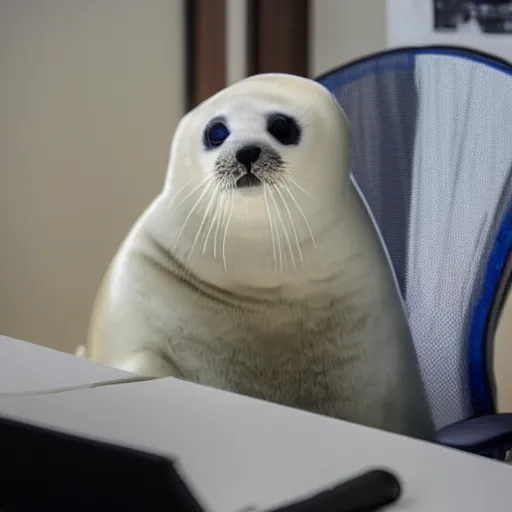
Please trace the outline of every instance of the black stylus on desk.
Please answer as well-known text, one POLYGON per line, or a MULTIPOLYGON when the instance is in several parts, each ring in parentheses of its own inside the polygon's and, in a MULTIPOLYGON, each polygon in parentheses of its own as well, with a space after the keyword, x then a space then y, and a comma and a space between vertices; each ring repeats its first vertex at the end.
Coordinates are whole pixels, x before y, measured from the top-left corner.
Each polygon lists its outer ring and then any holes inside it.
POLYGON ((303 500, 270 510, 265 512, 374 512, 397 501, 401 494, 401 485, 397 477, 389 471, 384 469, 373 469, 360 474, 317 494, 303 500))

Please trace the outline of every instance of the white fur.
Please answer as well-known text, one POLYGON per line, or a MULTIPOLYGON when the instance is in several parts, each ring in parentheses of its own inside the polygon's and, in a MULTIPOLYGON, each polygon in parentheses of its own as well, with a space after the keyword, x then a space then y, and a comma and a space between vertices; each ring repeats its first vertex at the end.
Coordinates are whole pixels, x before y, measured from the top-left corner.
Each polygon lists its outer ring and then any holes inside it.
POLYGON ((271 74, 251 77, 218 93, 185 116, 175 132, 164 189, 132 229, 108 271, 94 308, 87 356, 144 375, 161 376, 170 375, 378 427, 427 438, 433 431, 403 308, 385 252, 372 221, 349 176, 348 126, 342 111, 328 91, 313 81, 289 75, 271 74), (251 142, 266 145, 278 153, 286 165, 276 184, 241 190, 223 191, 213 173, 218 159, 251 142), (294 116, 303 130, 299 146, 283 146, 266 131, 266 115, 272 111, 294 116), (203 150, 202 135, 209 120, 224 115, 231 133, 223 145, 212 151, 203 150))
MULTIPOLYGON (((271 74, 249 78, 217 94, 185 117, 178 126, 172 147, 169 170, 163 195, 166 202, 192 178, 197 177, 187 192, 200 183, 201 177, 209 177, 219 151, 230 151, 252 141, 262 141, 275 148, 283 157, 292 174, 285 184, 291 189, 307 220, 313 233, 325 230, 330 224, 337 223, 343 208, 340 193, 347 184, 348 177, 345 172, 348 154, 345 118, 338 116, 339 107, 325 89, 313 82, 282 75, 271 74), (272 110, 294 115, 305 128, 299 148, 282 146, 266 132, 264 115, 272 110), (219 115, 225 115, 232 133, 220 150, 207 153, 201 149, 202 132, 209 119, 219 115), (307 103, 307 93, 312 87, 319 99, 314 109, 307 103), (256 92, 270 83, 273 90, 261 96, 256 92), (333 167, 341 170, 337 175, 330 172, 333 167), (336 140, 332 133, 339 133, 336 140), (325 209, 327 201, 331 207, 325 209), (295 87, 289 87, 292 80, 295 87)), ((262 188, 253 193, 233 194, 233 207, 230 211, 226 256, 227 274, 220 258, 216 259, 199 257, 200 250, 195 250, 193 259, 194 271, 209 281, 215 275, 216 285, 225 286, 234 280, 249 286, 270 286, 302 282, 307 271, 313 279, 326 270, 310 265, 294 270, 290 260, 276 275, 269 226, 268 213, 262 188)), ((313 261, 318 255, 311 243, 308 227, 292 199, 281 189, 272 193, 279 206, 283 221, 289 222, 289 214, 280 195, 285 195, 304 254, 313 261)), ((194 194, 175 211, 172 218, 162 217, 154 228, 171 248, 183 223, 200 194, 194 194), (174 223, 174 229, 169 229, 169 222, 174 223)), ((205 200, 188 221, 186 232, 182 232, 175 254, 185 259, 202 220, 207 204, 205 200)), ((226 207, 225 218, 227 223, 229 197, 225 195, 214 205, 216 209, 226 207)), ((291 259, 288 240, 283 236, 280 249, 291 259)), ((322 248, 326 250, 333 249, 332 241, 325 239, 322 248)), ((275 205, 269 193, 268 200, 270 208, 275 210, 275 205)), ((295 238, 293 246, 294 259, 298 258, 295 238)), ((289 227, 289 237, 295 236, 289 227)))

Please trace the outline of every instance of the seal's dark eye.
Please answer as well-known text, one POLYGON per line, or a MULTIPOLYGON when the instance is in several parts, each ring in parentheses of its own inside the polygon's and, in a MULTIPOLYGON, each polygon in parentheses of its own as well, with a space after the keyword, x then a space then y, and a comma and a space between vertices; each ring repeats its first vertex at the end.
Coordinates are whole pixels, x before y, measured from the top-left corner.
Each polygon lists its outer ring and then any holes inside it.
POLYGON ((227 139, 230 134, 229 130, 223 122, 217 121, 208 126, 205 130, 204 135, 204 143, 206 148, 209 149, 220 146, 227 139))
POLYGON ((270 134, 283 145, 296 145, 300 142, 301 131, 296 121, 292 118, 283 114, 273 114, 269 116, 267 123, 267 129, 270 134))

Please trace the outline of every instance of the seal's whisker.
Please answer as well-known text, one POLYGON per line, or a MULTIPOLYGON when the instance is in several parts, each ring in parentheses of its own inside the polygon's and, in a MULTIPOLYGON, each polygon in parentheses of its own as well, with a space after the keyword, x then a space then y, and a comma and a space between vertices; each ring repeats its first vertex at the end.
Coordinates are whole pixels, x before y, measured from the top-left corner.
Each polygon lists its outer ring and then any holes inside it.
POLYGON ((202 187, 207 184, 207 183, 212 181, 212 177, 206 177, 190 192, 177 204, 176 204, 175 208, 178 208, 189 198, 202 187))
MULTIPOLYGON (((212 194, 211 195, 210 200, 209 200, 200 225, 197 232, 190 250, 188 257, 190 258, 195 248, 195 247, 207 218, 213 202, 217 195, 218 194, 214 193, 212 194)), ((212 189, 211 185, 210 183, 208 188, 212 189)))
POLYGON ((304 220, 310 235, 313 244, 315 249, 316 249, 316 242, 312 231, 309 223, 303 211, 290 188, 291 187, 285 186, 286 190, 295 204, 300 213, 304 220))
MULTIPOLYGON (((216 224, 220 209, 218 208, 217 208, 212 218, 207 232, 205 238, 202 250, 202 254, 204 255, 206 251, 207 244, 209 240, 210 235, 213 228, 216 224)), ((218 191, 215 196, 217 199, 218 193, 218 191)))
POLYGON ((202 178, 207 181, 210 178, 205 178, 204 176, 200 175, 196 175, 186 182, 171 198, 168 205, 168 210, 170 210, 174 204, 175 201, 178 197, 184 190, 187 187, 196 180, 200 178, 202 178))
POLYGON ((311 199, 315 200, 315 198, 308 192, 296 182, 293 178, 289 177, 289 181, 293 184, 300 190, 305 194, 308 195, 311 199))
POLYGON ((189 212, 187 216, 184 221, 182 226, 175 241, 174 248, 175 251, 176 249, 178 244, 181 236, 189 220, 196 209, 202 201, 203 197, 205 197, 206 193, 209 191, 212 184, 212 180, 208 185, 203 191, 189 212))
POLYGON ((267 189, 268 185, 264 185, 264 198, 269 224, 270 234, 271 238, 273 255, 274 263, 274 270, 277 275, 277 262, 276 247, 274 235, 273 224, 271 217, 271 214, 268 202, 267 189))
POLYGON ((277 243, 279 259, 279 267, 281 274, 283 271, 283 255, 281 243, 281 232, 280 232, 278 224, 276 220, 274 226, 275 230, 277 243))
POLYGON ((222 217, 224 212, 225 194, 222 194, 220 204, 216 213, 216 217, 215 230, 213 238, 213 258, 216 259, 217 255, 217 239, 220 226, 222 221, 222 217))
MULTIPOLYGON (((282 272, 283 268, 283 260, 281 244, 281 235, 278 224, 275 218, 275 215, 273 209, 273 204, 268 201, 269 213, 274 234, 276 243, 276 267, 277 273, 282 272)), ((267 194, 270 195, 269 191, 270 185, 267 185, 267 194)))
POLYGON ((299 172, 294 169, 286 168, 287 172, 292 176, 299 177, 303 177, 308 179, 315 183, 319 184, 321 182, 320 181, 305 174, 299 172))
POLYGON ((228 203, 227 199, 226 194, 223 194, 222 209, 222 213, 219 217, 217 225, 215 230, 214 241, 214 258, 218 257, 217 256, 217 244, 221 244, 220 234, 222 227, 224 223, 224 219, 226 218, 228 209, 228 203), (217 242, 218 236, 219 238, 219 242, 217 242))
MULTIPOLYGON (((280 272, 283 272, 283 253, 281 245, 281 233, 279 229, 279 225, 276 220, 274 226, 276 237, 277 246, 277 250, 279 257, 279 262, 280 272)), ((272 199, 272 197, 269 186, 268 191, 272 199)), ((275 205, 275 200, 274 203, 275 205)))
POLYGON ((230 196, 230 200, 231 198, 230 205, 231 203, 230 209, 225 228, 224 233, 222 244, 222 256, 224 267, 225 272, 227 272, 226 249, 226 245, 228 230, 233 210, 234 202, 234 195, 231 191, 230 196))
POLYGON ((287 202, 286 199, 280 190, 279 187, 276 187, 276 190, 281 198, 287 211, 290 223, 294 236, 297 248, 299 254, 300 260, 303 264, 303 256, 299 241, 297 232, 293 218, 287 202))
POLYGON ((296 268, 294 254, 293 256, 293 251, 288 232, 286 225, 282 217, 280 209, 271 189, 269 188, 270 197, 274 203, 279 220, 281 224, 286 241, 290 252, 290 256, 293 267, 296 268))

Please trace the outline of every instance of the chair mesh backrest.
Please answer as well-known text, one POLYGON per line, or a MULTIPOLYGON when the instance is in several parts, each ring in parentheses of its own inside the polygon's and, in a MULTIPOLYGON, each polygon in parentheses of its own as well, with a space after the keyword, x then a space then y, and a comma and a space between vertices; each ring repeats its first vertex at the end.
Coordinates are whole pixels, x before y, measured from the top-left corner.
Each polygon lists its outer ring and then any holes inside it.
POLYGON ((482 382, 489 365, 484 348, 478 345, 484 336, 485 318, 475 319, 473 313, 476 307, 483 318, 489 308, 481 307, 484 295, 490 308, 493 292, 485 294, 490 265, 499 269, 508 255, 509 245, 503 243, 496 249, 497 235, 507 216, 512 197, 511 174, 512 158, 512 70, 508 65, 468 50, 449 48, 417 48, 386 51, 346 66, 317 79, 334 94, 346 114, 351 126, 353 176, 366 200, 385 241, 404 300, 421 369, 437 428, 482 412, 490 398, 482 395, 482 382))

